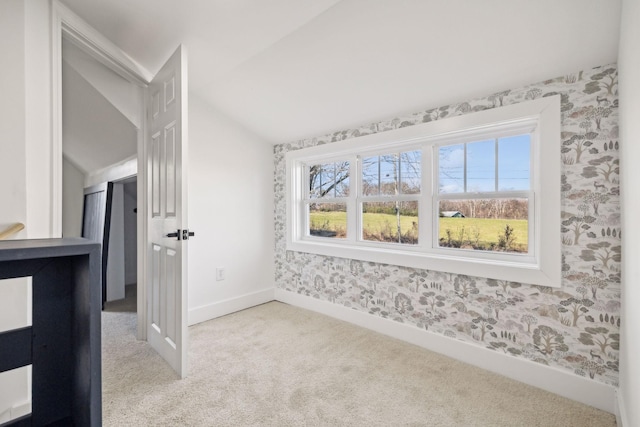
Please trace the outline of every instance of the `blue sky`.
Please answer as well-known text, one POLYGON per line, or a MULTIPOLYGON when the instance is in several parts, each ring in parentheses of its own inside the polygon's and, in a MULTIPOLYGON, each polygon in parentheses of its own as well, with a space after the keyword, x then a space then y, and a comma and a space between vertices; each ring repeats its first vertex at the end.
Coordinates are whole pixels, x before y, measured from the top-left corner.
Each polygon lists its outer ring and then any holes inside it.
MULTIPOLYGON (((497 148, 498 152, 497 185, 498 191, 517 190, 528 190, 530 185, 530 134, 502 138, 498 139, 497 148)), ((467 143, 467 192, 496 191, 496 144, 494 139, 467 143)), ((464 143, 439 147, 439 169, 440 193, 464 193, 464 143)))

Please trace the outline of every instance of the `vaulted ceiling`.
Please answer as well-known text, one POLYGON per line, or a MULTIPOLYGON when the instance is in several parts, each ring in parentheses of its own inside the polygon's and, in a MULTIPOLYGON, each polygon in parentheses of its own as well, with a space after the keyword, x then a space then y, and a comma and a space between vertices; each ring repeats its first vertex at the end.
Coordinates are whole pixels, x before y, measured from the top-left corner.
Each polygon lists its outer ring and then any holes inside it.
POLYGON ((141 127, 140 110, 141 92, 138 88, 66 40, 63 40, 62 49, 63 60, 62 65, 62 116, 63 154, 76 168, 86 174, 90 174, 135 156, 137 152, 137 129, 141 127))
POLYGON ((620 18, 620 0, 324 0, 60 0, 67 6, 154 74, 176 47, 183 42, 189 52, 189 91, 272 143, 288 142, 442 105, 458 102, 616 61, 620 18))

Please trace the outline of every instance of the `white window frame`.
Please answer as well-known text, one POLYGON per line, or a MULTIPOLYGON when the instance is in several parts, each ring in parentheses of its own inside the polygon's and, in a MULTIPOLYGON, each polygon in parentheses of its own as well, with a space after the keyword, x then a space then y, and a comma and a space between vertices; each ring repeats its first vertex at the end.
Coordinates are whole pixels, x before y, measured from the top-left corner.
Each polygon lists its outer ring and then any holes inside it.
MULTIPOLYGON (((288 152, 286 158, 287 250, 460 274, 553 287, 561 287, 561 186, 560 97, 556 95, 535 100, 350 139, 288 152), (531 183, 529 233, 529 254, 522 254, 437 247, 438 216, 433 209, 437 199, 437 147, 451 141, 458 143, 478 141, 478 137, 495 135, 496 129, 503 132, 523 133, 523 129, 531 129, 531 183), (359 235, 361 220, 360 196, 359 155, 406 151, 421 147, 422 185, 419 206, 419 245, 363 241, 359 235), (307 212, 304 208, 305 186, 308 181, 306 165, 346 160, 350 162, 350 190, 347 205, 347 239, 337 239, 308 235, 307 212)), ((476 193, 481 198, 488 193, 476 193)))
MULTIPOLYGON (((432 162, 434 170, 432 176, 434 180, 432 198, 432 207, 437 205, 440 200, 450 199, 455 200, 476 199, 515 198, 525 198, 529 199, 528 232, 528 250, 527 254, 497 252, 477 250, 464 254, 472 258, 493 260, 512 261, 523 263, 535 264, 538 244, 535 231, 539 225, 535 219, 538 214, 536 207, 535 177, 539 174, 533 166, 530 172, 531 190, 515 191, 476 192, 450 193, 439 193, 436 188, 439 183, 437 176, 439 171, 438 156, 435 152, 438 147, 457 144, 470 143, 491 139, 498 139, 506 137, 527 134, 531 134, 530 155, 530 164, 534 166, 535 158, 535 148, 540 142, 540 134, 537 130, 539 123, 539 118, 521 118, 507 123, 495 124, 485 131, 474 131, 464 132, 451 138, 445 137, 441 139, 433 146, 434 150, 432 162)), ((439 227, 439 217, 432 222, 433 230, 430 236, 434 252, 445 254, 450 254, 461 249, 438 247, 439 227)), ((496 169, 500 166, 496 163, 496 169)))

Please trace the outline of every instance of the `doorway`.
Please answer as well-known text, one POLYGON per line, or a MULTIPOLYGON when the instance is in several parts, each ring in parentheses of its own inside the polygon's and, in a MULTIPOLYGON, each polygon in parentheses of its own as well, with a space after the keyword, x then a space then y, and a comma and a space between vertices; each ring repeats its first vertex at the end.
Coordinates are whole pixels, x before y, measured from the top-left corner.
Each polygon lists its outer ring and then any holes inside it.
POLYGON ((137 177, 133 176, 117 182, 113 182, 109 255, 107 274, 107 285, 106 300, 103 311, 137 313, 137 177))
POLYGON ((109 233, 105 232, 103 266, 103 307, 110 309, 125 309, 130 312, 137 313, 138 234, 137 215, 137 169, 138 143, 142 133, 143 89, 115 72, 68 39, 63 36, 61 45, 62 49, 62 125, 63 184, 62 237, 78 237, 86 235, 85 230, 87 191, 94 188, 109 187, 109 209, 102 210, 101 224, 107 225, 109 233))
MULTIPOLYGON (((188 230, 188 187, 186 177, 188 173, 188 140, 187 136, 188 86, 186 50, 181 44, 154 75, 135 62, 117 47, 62 4, 53 1, 53 68, 52 193, 54 235, 62 235, 62 167, 63 161, 62 114, 64 99, 62 95, 63 41, 68 41, 134 87, 134 95, 128 94, 139 102, 138 106, 128 110, 117 108, 129 121, 138 117, 136 155, 109 168, 89 175, 86 185, 138 175, 138 193, 143 200, 138 200, 138 224, 137 339, 148 341, 152 348, 183 378, 187 373, 187 241, 190 234, 188 230)), ((94 113, 91 117, 101 123, 103 117, 94 113)), ((102 158, 95 151, 92 158, 102 158)), ((112 95, 111 90, 100 93, 112 95)))

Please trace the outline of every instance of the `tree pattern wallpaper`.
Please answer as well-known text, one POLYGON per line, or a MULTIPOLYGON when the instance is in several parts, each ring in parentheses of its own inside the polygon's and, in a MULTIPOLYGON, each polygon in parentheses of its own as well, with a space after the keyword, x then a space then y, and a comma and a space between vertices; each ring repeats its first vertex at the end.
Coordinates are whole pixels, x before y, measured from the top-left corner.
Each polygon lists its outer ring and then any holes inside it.
POLYGON ((618 386, 620 310, 621 243, 620 214, 617 69, 614 64, 560 77, 514 90, 507 90, 479 99, 429 110, 319 137, 275 146, 276 287, 410 325, 425 331, 487 348, 512 357, 523 358, 613 386, 618 386), (561 288, 550 288, 532 285, 288 251, 286 245, 285 153, 291 150, 322 144, 516 103, 557 94, 561 95, 562 133, 558 155, 562 158, 561 195, 563 282, 561 288))

